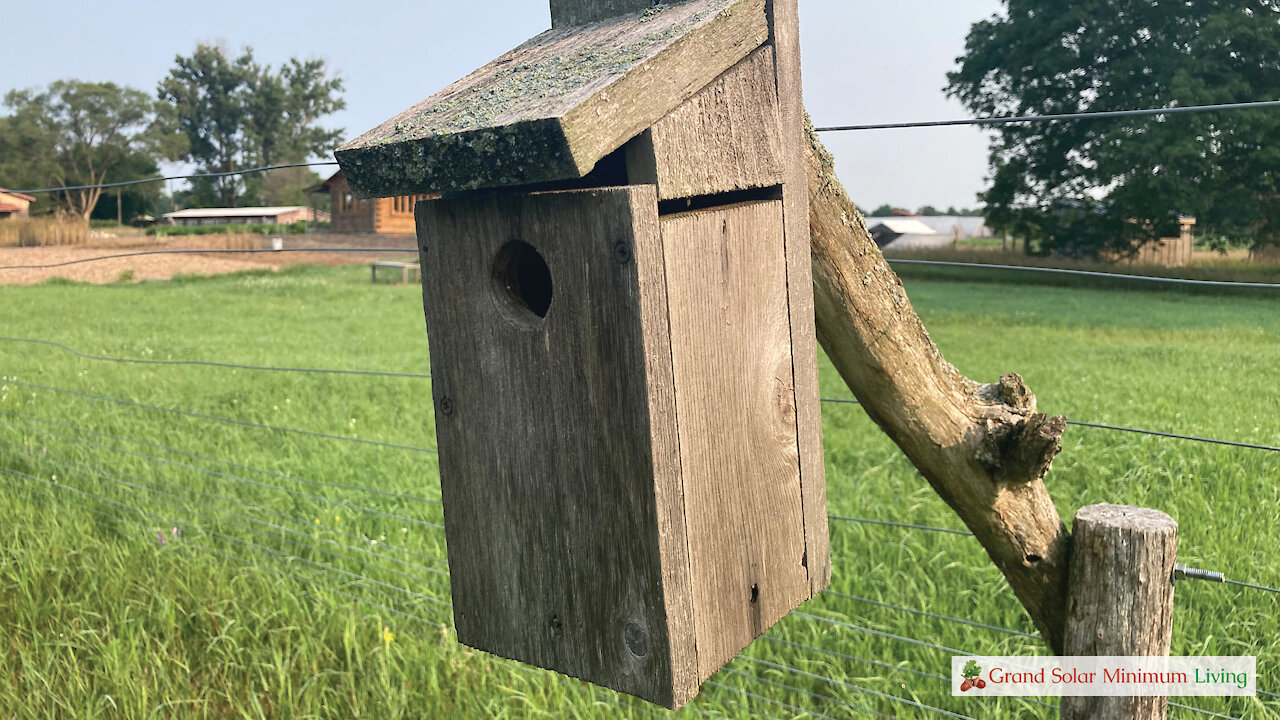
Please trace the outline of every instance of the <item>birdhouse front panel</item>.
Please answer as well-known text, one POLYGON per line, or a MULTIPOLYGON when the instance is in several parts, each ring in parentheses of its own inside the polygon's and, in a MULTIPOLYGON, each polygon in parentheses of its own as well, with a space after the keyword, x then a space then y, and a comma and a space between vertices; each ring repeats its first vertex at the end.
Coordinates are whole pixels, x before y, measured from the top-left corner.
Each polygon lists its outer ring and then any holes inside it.
MULTIPOLYGON (((668 705, 676 703, 674 674, 693 662, 687 553, 679 475, 673 391, 656 197, 651 186, 535 195, 492 195, 471 199, 430 201, 418 205, 421 259, 455 621, 459 639, 470 646, 592 681, 668 705)), ((697 690, 687 678, 682 693, 697 690)))

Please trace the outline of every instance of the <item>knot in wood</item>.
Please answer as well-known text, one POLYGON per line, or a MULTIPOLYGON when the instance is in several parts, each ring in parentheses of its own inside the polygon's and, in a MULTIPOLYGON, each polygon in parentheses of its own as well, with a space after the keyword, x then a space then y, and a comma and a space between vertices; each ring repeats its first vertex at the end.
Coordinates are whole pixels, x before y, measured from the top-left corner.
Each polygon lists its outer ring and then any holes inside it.
POLYGON ((1048 471, 1053 459, 1061 450, 1061 438, 1066 426, 1066 419, 1061 416, 1049 417, 1042 413, 1034 413, 1024 418, 1020 417, 1013 420, 982 419, 983 437, 975 454, 977 460, 990 472, 993 480, 1002 483, 1026 483, 1042 479, 1048 471))
POLYGON ((619 240, 613 246, 613 259, 620 265, 624 265, 630 262, 632 258, 632 251, 630 245, 625 241, 619 240))
POLYGON ((1036 399, 1019 374, 1010 373, 1002 376, 997 386, 1000 400, 1007 405, 1017 410, 1030 412, 1034 412, 1036 405, 1036 399))

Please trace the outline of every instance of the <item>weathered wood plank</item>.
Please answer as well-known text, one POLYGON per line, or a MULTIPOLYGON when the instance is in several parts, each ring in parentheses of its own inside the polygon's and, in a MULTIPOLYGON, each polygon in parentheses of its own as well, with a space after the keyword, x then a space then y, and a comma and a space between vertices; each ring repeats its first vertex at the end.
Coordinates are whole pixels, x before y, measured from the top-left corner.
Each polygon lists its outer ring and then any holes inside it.
MULTIPOLYGON (((1173 575, 1177 546, 1177 523, 1165 513, 1143 508, 1103 504, 1083 507, 1075 515, 1066 634, 1066 652, 1074 656, 1167 656, 1171 648, 1173 605, 1173 575)), ((1064 697, 1061 708, 1062 720, 1164 720, 1169 710, 1167 697, 1064 697)))
POLYGON ((805 548, 787 304, 786 262, 781 243, 783 206, 779 200, 722 207, 661 218, 670 306, 671 341, 697 634, 699 678, 707 678, 810 595, 804 560, 805 548))
POLYGON ((335 154, 351 186, 362 196, 377 196, 511 186, 578 178, 590 171, 601 158, 617 149, 693 95, 764 42, 768 33, 763 0, 693 0, 654 12, 633 13, 614 22, 549 30, 340 148, 335 154))
POLYGON ((659 200, 696 197, 780 185, 783 178, 782 155, 773 48, 766 46, 757 50, 627 145, 628 180, 633 184, 657 184, 659 200))
POLYGON ((814 287, 812 279, 807 158, 808 139, 806 134, 802 92, 798 0, 769 0, 766 10, 777 71, 777 92, 782 130, 784 230, 787 262, 791 344, 794 350, 795 402, 798 414, 800 461, 804 505, 807 560, 811 591, 815 595, 829 584, 831 573, 819 389, 817 368, 814 287))
POLYGON ((698 687, 691 627, 672 633, 692 616, 676 436, 661 245, 654 189, 642 187, 527 195, 486 196, 425 202, 418 205, 424 304, 429 332, 442 488, 458 639, 468 645, 578 677, 672 707, 690 698, 698 687), (506 273, 513 238, 528 244, 543 258, 551 279, 549 299, 528 252, 506 273))

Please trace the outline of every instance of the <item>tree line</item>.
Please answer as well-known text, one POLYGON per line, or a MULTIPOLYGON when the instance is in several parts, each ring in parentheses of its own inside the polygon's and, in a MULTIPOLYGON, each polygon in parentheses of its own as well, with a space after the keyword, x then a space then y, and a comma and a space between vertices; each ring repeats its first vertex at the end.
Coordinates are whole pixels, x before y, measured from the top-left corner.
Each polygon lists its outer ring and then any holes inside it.
MULTIPOLYGON (((322 60, 291 59, 277 68, 257 62, 250 47, 235 55, 220 47, 201 44, 188 56, 178 55, 168 73, 151 93, 121 85, 68 79, 51 83, 47 88, 12 90, 2 99, 8 114, 0 117, 0 179, 9 187, 70 187, 159 177, 159 163, 169 160, 190 162, 200 173, 228 172, 255 166, 294 163, 329 154, 345 131, 322 126, 324 118, 344 108, 343 85, 322 60)), ((305 168, 253 175, 194 179, 178 199, 188 206, 223 207, 268 204, 303 204, 303 189, 317 181, 317 176, 305 168)), ((160 210, 166 201, 159 183, 104 190, 92 188, 51 193, 32 210, 90 218, 107 197, 114 218, 117 200, 129 206, 130 217, 160 210)))
POLYGON ((883 204, 867 213, 867 217, 886 217, 904 213, 928 217, 937 216, 978 217, 984 215, 984 210, 977 208, 969 209, 952 206, 942 209, 929 205, 920 206, 913 214, 911 210, 887 204, 883 204))
MULTIPOLYGON (((1177 216, 1196 216, 1198 233, 1218 240, 1243 239, 1256 246, 1280 244, 1280 112, 1273 108, 1190 114, 1001 125, 991 132, 988 187, 981 195, 989 225, 1025 239, 1033 252, 1079 254, 1129 250, 1155 238, 1176 234, 1177 216)), ((972 26, 956 70, 948 75, 946 91, 979 116, 1060 114, 1244 102, 1280 99, 1280 4, 1274 0, 1198 0, 1194 2, 1158 2, 1154 0, 1003 0, 1003 11, 972 26)))

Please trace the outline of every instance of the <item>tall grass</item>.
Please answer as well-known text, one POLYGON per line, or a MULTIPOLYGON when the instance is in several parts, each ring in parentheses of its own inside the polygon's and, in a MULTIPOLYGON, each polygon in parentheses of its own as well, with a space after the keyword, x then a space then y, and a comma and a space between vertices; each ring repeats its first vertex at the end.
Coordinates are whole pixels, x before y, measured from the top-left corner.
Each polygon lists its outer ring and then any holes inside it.
MULTIPOLYGON (((653 708, 551 673, 525 668, 459 647, 451 634, 441 509, 435 459, 424 453, 213 422, 31 386, 38 385, 286 427, 430 448, 434 439, 430 380, 116 364, 79 358, 58 348, 0 342, 0 709, 0 717, 360 718, 643 718, 653 708)), ((1275 444, 1280 436, 1280 303, 1274 299, 907 278, 907 289, 942 349, 963 373, 982 380, 1019 370, 1038 395, 1042 409, 1080 419, 1275 444)), ((411 286, 371 286, 360 268, 303 269, 131 286, 50 285, 0 288, 8 335, 54 339, 85 351, 143 359, 211 359, 256 364, 428 371, 419 292, 411 286)), ((864 716, 851 705, 902 718, 937 718, 934 712, 856 689, 863 688, 979 718, 1056 718, 1054 710, 1019 699, 951 699, 946 683, 906 671, 948 674, 948 652, 858 630, 855 626, 981 654, 1045 653, 1037 640, 825 594, 802 610, 844 625, 791 615, 713 680, 683 717, 805 716, 794 707, 836 718, 864 716)), ((1180 560, 1275 586, 1280 580, 1280 555, 1273 546, 1280 517, 1280 455, 1071 427, 1047 482, 1064 519, 1082 505, 1104 501, 1159 507, 1180 521, 1180 560)), ((845 594, 1033 633, 1032 626, 979 545, 970 538, 891 527, 832 521, 833 589, 845 594)), ((829 507, 835 515, 958 527, 954 515, 859 408, 831 403, 823 408, 829 507)), ((1272 595, 1186 581, 1176 589, 1175 653, 1258 655, 1262 689, 1280 691, 1280 604, 1272 595)), ((1274 700, 1198 699, 1187 703, 1248 720, 1276 717, 1274 700)), ((830 364, 823 359, 820 378, 826 396, 848 396, 830 364)), ((1173 718, 1202 717, 1175 708, 1173 718)))
POLYGON ((89 239, 89 224, 79 219, 43 218, 0 220, 0 247, 34 247, 85 244, 89 239))

